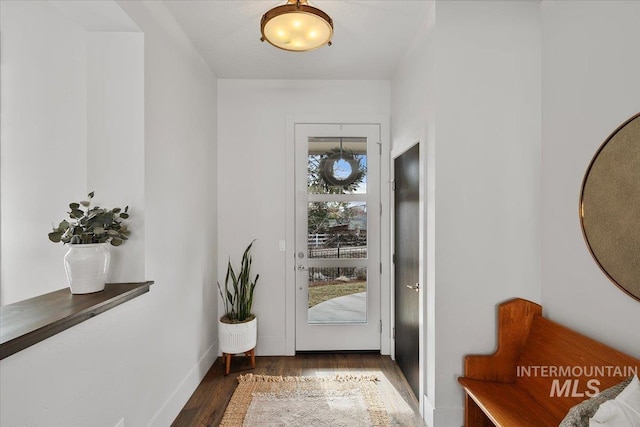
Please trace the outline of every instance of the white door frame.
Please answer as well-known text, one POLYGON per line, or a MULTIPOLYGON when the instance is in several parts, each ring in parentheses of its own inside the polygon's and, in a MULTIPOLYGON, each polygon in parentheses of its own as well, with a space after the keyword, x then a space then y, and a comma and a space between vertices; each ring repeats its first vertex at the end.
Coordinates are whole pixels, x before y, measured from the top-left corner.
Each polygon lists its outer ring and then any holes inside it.
MULTIPOLYGON (((419 388, 419 393, 416 397, 419 401, 420 414, 424 417, 424 398, 426 390, 425 386, 425 363, 426 359, 425 344, 425 313, 427 293, 426 254, 425 226, 427 213, 426 209, 427 179, 426 167, 427 163, 427 145, 421 140, 415 140, 409 143, 396 147, 390 152, 390 171, 391 181, 395 177, 394 160, 418 144, 419 146, 419 270, 419 281, 421 288, 419 302, 419 388)), ((390 357, 395 361, 395 341, 393 334, 395 327, 395 276, 391 273, 390 280, 390 286, 391 310, 390 317, 392 332, 390 343, 390 357)), ((394 242, 395 233, 394 224, 395 219, 394 210, 390 209, 390 258, 395 253, 394 242)), ((393 194, 391 194, 390 200, 391 209, 394 203, 393 194)), ((390 264, 393 270, 392 260, 390 264)))
POLYGON ((294 129, 296 124, 380 124, 381 145, 382 149, 380 174, 382 213, 381 217, 380 254, 382 264, 381 285, 381 308, 382 330, 380 343, 382 355, 390 355, 391 323, 391 301, 390 270, 391 250, 390 193, 390 144, 389 139, 390 131, 388 115, 367 114, 363 115, 316 115, 298 114, 286 116, 286 143, 285 152, 286 162, 285 179, 286 203, 285 212, 286 234, 285 238, 286 248, 285 298, 286 302, 285 323, 285 347, 286 355, 295 355, 295 336, 296 318, 295 307, 296 301, 295 282, 296 276, 295 261, 295 138, 294 129))

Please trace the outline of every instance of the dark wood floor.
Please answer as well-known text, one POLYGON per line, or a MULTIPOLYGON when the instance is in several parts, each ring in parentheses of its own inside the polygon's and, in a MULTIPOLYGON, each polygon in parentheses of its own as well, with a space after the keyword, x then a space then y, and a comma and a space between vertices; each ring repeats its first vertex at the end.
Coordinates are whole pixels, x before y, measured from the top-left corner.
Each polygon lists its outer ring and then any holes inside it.
POLYGON ((237 356, 233 358, 230 375, 224 376, 224 368, 219 357, 171 426, 177 427, 206 426, 217 426, 220 422, 226 407, 236 387, 236 377, 240 374, 252 373, 256 374, 294 376, 319 376, 337 374, 376 374, 380 377, 379 389, 393 425, 412 426, 424 426, 419 414, 418 403, 407 382, 395 362, 388 357, 377 354, 343 353, 324 353, 320 354, 301 354, 290 357, 256 357, 256 369, 251 370, 248 358, 237 356))

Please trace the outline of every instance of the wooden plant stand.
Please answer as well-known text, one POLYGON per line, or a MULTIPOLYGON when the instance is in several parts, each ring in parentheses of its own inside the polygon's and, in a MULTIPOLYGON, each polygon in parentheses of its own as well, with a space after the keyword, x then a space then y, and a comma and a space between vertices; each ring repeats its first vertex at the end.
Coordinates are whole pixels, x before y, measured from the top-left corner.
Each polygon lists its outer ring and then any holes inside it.
MULTIPOLYGON (((222 353, 223 362, 225 367, 225 375, 228 375, 230 373, 231 359, 233 355, 234 354, 226 353, 222 353)), ((252 349, 244 353, 245 356, 249 356, 251 359, 251 369, 255 368, 255 348, 252 349)))

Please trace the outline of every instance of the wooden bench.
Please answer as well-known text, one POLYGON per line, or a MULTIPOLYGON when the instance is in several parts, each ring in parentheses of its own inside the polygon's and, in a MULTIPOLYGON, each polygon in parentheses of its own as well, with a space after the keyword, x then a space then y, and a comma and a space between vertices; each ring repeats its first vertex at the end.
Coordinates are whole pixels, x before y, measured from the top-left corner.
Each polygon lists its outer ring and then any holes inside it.
POLYGON ((571 407, 601 391, 622 381, 635 373, 640 374, 640 360, 625 354, 543 317, 541 305, 522 299, 514 299, 500 305, 498 311, 498 349, 493 355, 466 355, 464 362, 464 376, 457 379, 465 391, 465 423, 466 427, 487 426, 520 427, 557 427, 571 407))

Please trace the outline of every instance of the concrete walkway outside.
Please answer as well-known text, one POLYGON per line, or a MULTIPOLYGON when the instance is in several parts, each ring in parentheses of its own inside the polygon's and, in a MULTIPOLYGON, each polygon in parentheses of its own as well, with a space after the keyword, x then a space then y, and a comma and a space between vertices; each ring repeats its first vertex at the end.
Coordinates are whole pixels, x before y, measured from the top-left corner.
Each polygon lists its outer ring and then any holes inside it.
POLYGON ((308 310, 308 319, 309 323, 330 323, 353 322, 366 322, 366 292, 363 292, 335 298, 318 304, 308 310))

